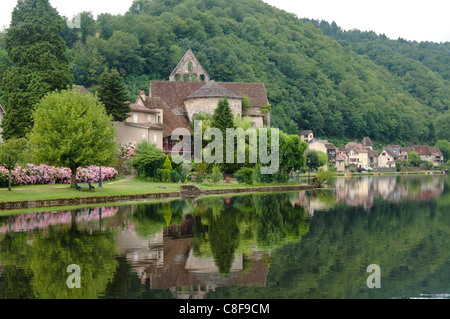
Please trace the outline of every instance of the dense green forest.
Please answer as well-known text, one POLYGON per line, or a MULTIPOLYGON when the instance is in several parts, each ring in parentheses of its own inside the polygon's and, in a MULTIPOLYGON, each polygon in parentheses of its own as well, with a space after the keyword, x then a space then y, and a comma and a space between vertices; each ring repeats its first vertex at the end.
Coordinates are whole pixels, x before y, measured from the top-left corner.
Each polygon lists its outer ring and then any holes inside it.
MULTIPOLYGON (((356 31, 344 32, 335 24, 313 21, 303 21, 293 14, 276 8, 258 0, 135 0, 129 11, 121 15, 101 14, 95 18, 90 12, 81 12, 81 29, 65 27, 62 36, 68 47, 67 54, 75 83, 95 90, 105 69, 117 69, 125 80, 130 99, 134 100, 142 89, 148 90, 150 80, 168 80, 169 75, 188 48, 192 49, 213 80, 220 81, 264 82, 272 110, 272 125, 293 135, 303 129, 313 129, 317 137, 325 137, 337 143, 369 136, 377 143, 400 143, 406 146, 415 143, 433 144, 440 139, 450 140, 450 130, 446 124, 450 119, 450 43, 419 43, 402 40, 390 40, 383 36, 356 31)), ((4 34, 0 34, 0 63, 12 65, 4 49, 4 34)))

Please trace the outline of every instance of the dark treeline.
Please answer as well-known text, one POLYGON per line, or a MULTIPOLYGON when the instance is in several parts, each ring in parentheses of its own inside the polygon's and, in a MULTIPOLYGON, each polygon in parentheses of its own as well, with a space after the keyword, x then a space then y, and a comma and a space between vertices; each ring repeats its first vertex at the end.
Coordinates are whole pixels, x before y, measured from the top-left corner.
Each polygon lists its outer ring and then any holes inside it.
MULTIPOLYGON (((412 43, 402 40, 392 41, 367 33, 344 33, 336 26, 328 24, 328 32, 324 23, 302 21, 293 14, 283 11, 257 0, 135 0, 129 11, 121 15, 101 14, 96 17, 87 12, 81 13, 81 29, 65 28, 62 35, 68 47, 67 53, 75 83, 95 90, 101 75, 105 70, 117 69, 126 82, 130 99, 134 100, 142 89, 148 90, 149 80, 166 80, 187 49, 191 48, 215 81, 264 82, 266 87, 269 101, 272 108, 272 125, 290 134, 297 134, 303 129, 312 129, 317 137, 326 137, 339 145, 346 141, 367 136, 379 143, 400 143, 406 146, 415 143, 433 144, 440 139, 448 139, 447 127, 439 125, 449 119, 450 84, 449 79, 449 44, 423 43, 412 43)), ((2 41, 0 36, 0 62, 11 63, 2 51, 2 41)))

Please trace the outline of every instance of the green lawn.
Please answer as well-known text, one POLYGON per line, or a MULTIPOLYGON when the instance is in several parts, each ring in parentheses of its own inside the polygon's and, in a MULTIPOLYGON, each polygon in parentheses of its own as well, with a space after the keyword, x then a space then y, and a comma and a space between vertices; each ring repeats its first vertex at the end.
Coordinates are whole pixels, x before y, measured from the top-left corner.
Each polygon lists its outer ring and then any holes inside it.
POLYGON ((63 184, 49 185, 38 185, 13 187, 11 193, 5 188, 0 188, 0 201, 17 201, 43 199, 68 198, 95 196, 125 195, 134 194, 156 193, 177 191, 180 190, 180 184, 168 183, 152 183, 133 178, 131 179, 125 179, 108 182, 103 182, 103 187, 99 188, 97 183, 94 184, 95 188, 95 192, 84 190, 80 192, 70 188, 70 185, 63 184))
MULTIPOLYGON (((63 198, 71 198, 91 196, 105 196, 154 193, 171 192, 181 190, 181 183, 157 183, 145 181, 135 178, 129 178, 107 182, 103 182, 103 187, 99 188, 97 183, 94 184, 95 188, 94 192, 86 190, 78 191, 65 184, 49 185, 38 185, 14 187, 10 193, 6 188, 0 188, 0 202, 9 201, 17 201, 50 199, 63 198)), ((197 185, 203 190, 249 187, 269 186, 280 185, 294 185, 300 183, 289 183, 281 184, 273 183, 269 184, 257 183, 250 185, 242 184, 238 184, 234 178, 229 183, 223 182, 216 184, 202 183, 197 185)))

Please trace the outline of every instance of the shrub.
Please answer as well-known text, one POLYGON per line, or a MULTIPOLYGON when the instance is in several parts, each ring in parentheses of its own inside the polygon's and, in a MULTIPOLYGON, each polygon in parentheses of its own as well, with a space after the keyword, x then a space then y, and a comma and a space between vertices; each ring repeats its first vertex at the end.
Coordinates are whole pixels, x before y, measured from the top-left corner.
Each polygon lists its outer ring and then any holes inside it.
POLYGON ((210 181, 215 184, 219 183, 222 178, 222 173, 220 165, 216 163, 217 164, 214 164, 212 168, 212 172, 209 176, 210 181))
POLYGON ((157 169, 157 173, 156 174, 157 180, 161 181, 162 182, 170 182, 171 180, 171 170, 165 169, 157 169))
POLYGON ((237 183, 253 184, 253 169, 247 167, 243 167, 245 168, 242 168, 235 173, 236 180, 239 182, 237 183))
POLYGON ((170 173, 170 179, 172 183, 178 183, 180 180, 180 176, 179 172, 178 172, 174 170, 173 169, 170 173))

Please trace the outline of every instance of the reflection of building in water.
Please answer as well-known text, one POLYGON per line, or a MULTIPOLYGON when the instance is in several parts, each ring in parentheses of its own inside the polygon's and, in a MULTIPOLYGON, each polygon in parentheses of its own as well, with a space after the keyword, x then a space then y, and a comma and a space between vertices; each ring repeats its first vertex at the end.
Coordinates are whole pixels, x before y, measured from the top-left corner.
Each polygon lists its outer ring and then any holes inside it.
MULTIPOLYGON (((398 202, 406 199, 419 201, 423 201, 439 197, 442 193, 444 189, 444 183, 442 179, 438 178, 432 178, 426 179, 418 177, 416 180, 411 177, 406 180, 396 176, 368 176, 370 177, 352 178, 340 177, 336 179, 332 191, 335 198, 336 202, 342 202, 354 207, 361 206, 366 210, 370 210, 373 205, 374 198, 380 197, 389 202, 398 202)), ((300 191, 298 201, 294 200, 292 202, 300 205, 306 208, 309 217, 313 216, 315 211, 329 209, 330 205, 318 196, 310 195, 310 191, 300 191)))
POLYGON ((201 299, 210 291, 214 291, 217 287, 231 285, 265 286, 268 269, 268 264, 263 262, 264 255, 254 249, 249 256, 236 252, 228 277, 220 274, 213 257, 196 257, 193 250, 194 236, 193 238, 194 219, 187 216, 184 223, 178 226, 167 227, 162 231, 145 239, 139 238, 133 230, 123 230, 118 237, 119 246, 118 250, 119 254, 124 255, 131 264, 133 269, 144 284, 148 281, 151 289, 169 289, 175 297, 183 299, 190 298, 201 299))

